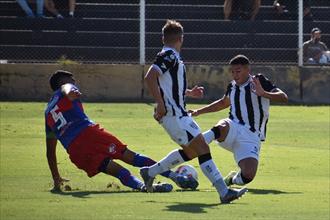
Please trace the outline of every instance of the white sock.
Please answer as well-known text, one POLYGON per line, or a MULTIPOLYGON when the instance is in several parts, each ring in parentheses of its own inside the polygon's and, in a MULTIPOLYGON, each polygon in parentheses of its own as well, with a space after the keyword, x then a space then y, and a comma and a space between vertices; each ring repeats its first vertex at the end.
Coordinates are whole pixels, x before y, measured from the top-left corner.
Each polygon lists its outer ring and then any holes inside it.
POLYGON ((69 13, 70 16, 73 16, 74 14, 73 10, 72 12, 71 10, 69 13))
POLYGON ((214 132, 211 130, 209 130, 205 132, 204 131, 203 136, 207 144, 209 144, 215 139, 214 132))
POLYGON ((220 195, 224 195, 228 192, 228 188, 226 185, 220 172, 217 168, 212 159, 209 160, 201 164, 200 165, 201 168, 204 174, 210 181, 215 187, 220 195))
POLYGON ((169 170, 174 167, 184 162, 185 162, 178 150, 175 150, 171 152, 165 157, 157 163, 149 167, 149 169, 148 174, 153 177, 159 174, 169 170))
POLYGON ((240 172, 236 172, 238 173, 233 177, 232 182, 237 185, 245 185, 244 181, 242 179, 241 175, 241 171, 238 171, 240 172))

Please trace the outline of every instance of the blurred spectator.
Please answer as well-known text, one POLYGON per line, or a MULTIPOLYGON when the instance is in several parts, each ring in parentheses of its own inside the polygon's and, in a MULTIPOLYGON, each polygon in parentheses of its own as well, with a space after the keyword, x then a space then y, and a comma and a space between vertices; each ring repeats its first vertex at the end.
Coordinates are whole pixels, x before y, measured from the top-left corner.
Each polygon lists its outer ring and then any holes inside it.
MULTIPOLYGON (((298 0, 275 0, 273 4, 276 14, 277 19, 284 19, 297 20, 298 18, 298 0)), ((303 0, 303 12, 304 20, 313 20, 313 16, 312 16, 310 4, 310 0, 303 0)))
MULTIPOLYGON (((55 4, 53 0, 45 0, 45 8, 50 12, 57 18, 63 18, 63 14, 62 16, 57 9, 55 4)), ((76 0, 66 0, 68 1, 69 11, 69 17, 74 17, 75 8, 76 2, 76 0)), ((58 2, 58 1, 59 0, 55 1, 58 2)))
POLYGON ((329 50, 328 49, 325 43, 321 42, 321 30, 318 28, 313 28, 311 32, 311 39, 303 43, 303 53, 304 61, 310 63, 315 62, 315 64, 317 64, 325 61, 327 57, 325 52, 329 50))
POLYGON ((29 5, 27 0, 17 0, 18 3, 23 10, 26 14, 26 16, 30 18, 39 17, 44 17, 43 12, 44 0, 36 0, 37 8, 36 17, 29 5))
POLYGON ((255 20, 256 15, 259 11, 261 0, 225 0, 224 3, 224 18, 225 20, 234 19, 251 20, 255 20))
POLYGON ((317 48, 311 53, 311 57, 307 59, 307 64, 330 64, 330 61, 328 55, 329 55, 329 51, 323 52, 325 51, 322 51, 318 48, 317 48))

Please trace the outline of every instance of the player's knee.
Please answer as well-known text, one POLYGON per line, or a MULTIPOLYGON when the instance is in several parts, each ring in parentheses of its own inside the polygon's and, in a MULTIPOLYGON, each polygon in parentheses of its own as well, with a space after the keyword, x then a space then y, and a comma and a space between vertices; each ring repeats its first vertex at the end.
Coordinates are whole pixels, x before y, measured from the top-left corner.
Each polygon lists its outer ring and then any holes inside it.
POLYGON ((213 132, 216 140, 218 140, 220 142, 224 141, 227 136, 227 135, 229 131, 229 126, 228 122, 224 121, 220 121, 218 124, 211 129, 213 132))
POLYGON ((242 179, 245 184, 252 182, 255 177, 256 174, 257 173, 252 170, 249 170, 244 172, 242 171, 241 170, 241 175, 242 179))
POLYGON ((216 125, 218 126, 214 126, 211 130, 214 134, 215 139, 219 139, 221 134, 221 132, 220 125, 216 125))

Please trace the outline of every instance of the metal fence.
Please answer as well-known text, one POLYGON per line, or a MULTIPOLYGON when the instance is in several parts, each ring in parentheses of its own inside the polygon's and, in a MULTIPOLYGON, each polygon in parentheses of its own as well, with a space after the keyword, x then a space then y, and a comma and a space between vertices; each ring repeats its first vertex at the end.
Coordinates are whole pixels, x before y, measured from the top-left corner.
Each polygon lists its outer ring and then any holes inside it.
MULTIPOLYGON (((212 0, 116 0, 77 0, 74 18, 69 18, 67 1, 54 1, 59 12, 65 18, 59 18, 44 8, 44 18, 26 18, 24 13, 15 0, 0 0, 0 62, 49 62, 110 63, 150 63, 162 46, 161 35, 161 29, 167 19, 175 19, 183 24, 185 32, 185 39, 181 54, 186 63, 210 64, 219 63, 227 63, 230 58, 239 53, 248 55, 255 64, 297 64, 302 65, 302 43, 311 38, 311 30, 316 27, 323 31, 321 41, 330 46, 330 0, 324 0, 307 1, 299 0, 288 0, 292 4, 286 6, 283 13, 278 13, 274 5, 274 0, 250 0, 246 1, 212 0), (308 5, 311 13, 303 19, 303 14, 308 5), (260 6, 253 7, 257 2, 261 2, 260 6), (232 2, 231 11, 228 4, 232 2), (243 2, 239 5, 234 3, 243 2)), ((314 47, 312 54, 319 57, 318 49, 314 47)), ((304 63, 314 63, 306 58, 304 63)), ((36 6, 32 4, 32 10, 36 11, 36 6)))

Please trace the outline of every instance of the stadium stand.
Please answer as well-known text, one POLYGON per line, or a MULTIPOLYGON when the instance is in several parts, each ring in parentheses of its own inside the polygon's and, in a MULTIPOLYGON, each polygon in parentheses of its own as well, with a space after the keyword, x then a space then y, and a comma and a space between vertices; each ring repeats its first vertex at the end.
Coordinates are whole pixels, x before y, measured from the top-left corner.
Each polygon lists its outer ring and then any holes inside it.
MULTIPOLYGON (((139 0, 77 0, 75 19, 57 19, 49 17, 45 19, 27 19, 15 0, 0 0, 0 60, 7 60, 11 62, 55 62, 62 57, 81 62, 114 63, 139 63, 139 0)), ((184 49, 182 55, 187 63, 224 63, 235 54, 244 53, 256 63, 287 64, 297 64, 297 52, 298 26, 297 21, 285 20, 274 20, 273 0, 262 0, 262 4, 256 21, 223 21, 223 1, 215 0, 204 1, 200 0, 183 0, 179 1, 169 0, 146 0, 146 61, 150 63, 161 46, 161 39, 160 30, 167 18, 176 19, 184 25, 185 31, 184 49)), ((314 22, 304 22, 304 41, 310 38, 310 30, 314 27, 318 27, 323 31, 321 40, 330 46, 330 4, 328 0, 312 1, 312 12, 314 16, 314 22)))

